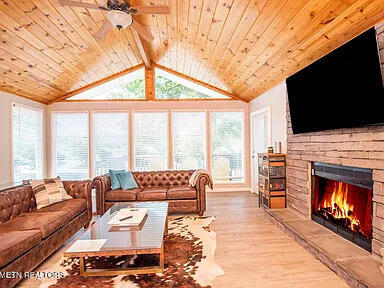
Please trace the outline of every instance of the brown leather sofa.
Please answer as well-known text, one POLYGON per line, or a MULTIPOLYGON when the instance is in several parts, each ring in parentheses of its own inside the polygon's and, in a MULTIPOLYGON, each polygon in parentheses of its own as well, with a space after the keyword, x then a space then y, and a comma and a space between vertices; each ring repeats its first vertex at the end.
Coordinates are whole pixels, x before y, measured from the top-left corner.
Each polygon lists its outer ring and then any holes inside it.
POLYGON ((195 188, 188 187, 189 179, 195 170, 175 170, 173 171, 160 171, 138 172, 132 172, 133 175, 139 188, 128 190, 115 189, 111 191, 111 182, 108 174, 95 177, 92 181, 93 185, 96 189, 97 203, 97 214, 102 215, 114 204, 120 202, 149 201, 168 201, 169 205, 169 212, 192 213, 197 213, 202 216, 206 208, 206 186, 209 182, 207 175, 200 175, 197 180, 195 188))
POLYGON ((1 191, 0 192, 0 272, 2 276, 0 279, 0 287, 12 287, 22 280, 24 272, 30 272, 64 243, 83 227, 89 225, 92 215, 91 196, 92 182, 88 180, 86 181, 63 181, 64 188, 74 199, 67 200, 44 207, 38 210, 36 208, 36 201, 32 189, 30 185, 16 187, 1 191), (11 279, 12 274, 15 278, 11 279))

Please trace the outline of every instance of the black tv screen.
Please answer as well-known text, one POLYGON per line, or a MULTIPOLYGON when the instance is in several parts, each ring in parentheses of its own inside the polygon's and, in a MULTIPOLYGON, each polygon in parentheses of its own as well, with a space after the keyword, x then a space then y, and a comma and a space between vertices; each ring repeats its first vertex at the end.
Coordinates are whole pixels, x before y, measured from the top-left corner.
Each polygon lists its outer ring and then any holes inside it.
POLYGON ((288 78, 287 82, 288 97, 293 134, 340 128, 346 128, 384 123, 384 93, 380 62, 376 38, 376 30, 372 28, 359 36, 288 78))

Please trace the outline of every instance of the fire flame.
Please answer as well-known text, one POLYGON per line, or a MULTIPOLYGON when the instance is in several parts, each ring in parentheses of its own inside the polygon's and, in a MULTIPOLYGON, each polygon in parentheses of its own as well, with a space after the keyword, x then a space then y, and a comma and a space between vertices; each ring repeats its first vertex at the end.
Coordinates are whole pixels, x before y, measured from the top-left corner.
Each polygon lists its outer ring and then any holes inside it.
POLYGON ((350 219, 350 229, 356 232, 359 232, 360 222, 355 216, 353 212, 354 206, 347 202, 348 196, 348 185, 342 182, 335 182, 334 190, 330 202, 328 199, 324 199, 324 202, 319 204, 319 208, 330 208, 332 216, 337 219, 350 219))

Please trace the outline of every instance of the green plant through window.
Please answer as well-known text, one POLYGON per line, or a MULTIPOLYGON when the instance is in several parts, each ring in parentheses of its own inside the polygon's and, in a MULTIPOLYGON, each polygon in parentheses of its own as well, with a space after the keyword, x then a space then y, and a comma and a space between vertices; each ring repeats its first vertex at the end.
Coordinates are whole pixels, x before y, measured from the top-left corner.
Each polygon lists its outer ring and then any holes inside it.
POLYGON ((230 99, 228 97, 205 87, 192 82, 180 77, 157 68, 155 71, 156 73, 155 91, 157 99, 219 99, 230 99))
POLYGON ((120 99, 145 99, 145 90, 144 69, 142 68, 107 82, 83 92, 76 95, 72 97, 66 100, 97 100, 120 99))

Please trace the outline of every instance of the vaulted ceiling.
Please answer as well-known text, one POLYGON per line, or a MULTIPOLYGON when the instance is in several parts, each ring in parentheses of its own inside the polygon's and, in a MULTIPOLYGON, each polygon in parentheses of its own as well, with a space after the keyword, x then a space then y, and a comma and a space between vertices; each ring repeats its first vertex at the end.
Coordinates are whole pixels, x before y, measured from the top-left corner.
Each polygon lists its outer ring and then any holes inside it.
MULTIPOLYGON (((200 0, 130 0, 131 5, 168 5, 171 11, 170 15, 157 15, 135 16, 137 20, 150 30, 155 39, 152 43, 144 42, 144 47, 151 61, 172 70, 234 94, 246 100, 251 100, 302 68, 384 19, 384 0, 200 0)), ((131 31, 127 28, 120 33, 115 29, 101 40, 93 36, 105 19, 105 12, 83 8, 72 8, 60 6, 57 0, 0 0, 0 89, 45 103, 50 103, 68 93, 142 63, 142 58, 131 31)), ((82 0, 82 2, 104 4, 103 0, 82 0)))

